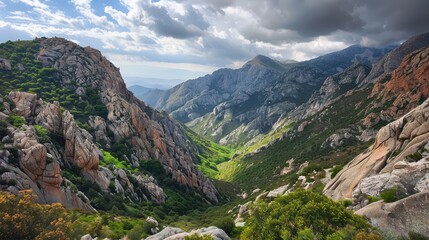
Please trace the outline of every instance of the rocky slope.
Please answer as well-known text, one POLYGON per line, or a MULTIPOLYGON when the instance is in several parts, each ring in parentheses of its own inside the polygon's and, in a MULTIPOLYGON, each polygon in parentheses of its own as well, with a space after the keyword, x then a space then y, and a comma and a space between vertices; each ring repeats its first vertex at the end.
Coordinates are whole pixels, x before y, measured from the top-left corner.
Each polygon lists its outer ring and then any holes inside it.
POLYGON ((160 94, 157 100, 150 92, 143 99, 156 108, 167 111, 178 120, 186 123, 201 135, 208 137, 223 144, 242 144, 256 136, 269 130, 280 117, 308 100, 315 90, 319 89, 325 78, 342 70, 357 62, 372 63, 382 57, 386 49, 378 49, 353 46, 342 51, 326 55, 306 62, 285 64, 263 56, 258 56, 244 65, 239 69, 220 69, 212 74, 194 80, 190 80, 160 94))
MULTIPOLYGON (((96 50, 89 47, 82 48, 76 44, 61 38, 40 39, 34 45, 39 47, 34 59, 40 62, 44 70, 55 71, 55 83, 71 92, 78 97, 78 108, 89 97, 93 97, 91 104, 95 105, 101 101, 101 105, 94 106, 105 114, 88 116, 82 115, 83 109, 74 108, 63 112, 58 102, 46 103, 35 95, 19 92, 12 92, 2 100, 1 117, 7 121, 21 115, 25 120, 22 129, 7 123, 7 131, 3 132, 1 137, 5 143, 1 145, 2 150, 12 140, 11 148, 18 148, 19 166, 11 166, 7 162, 7 157, 2 159, 7 171, 1 175, 6 176, 8 172, 23 171, 34 183, 31 187, 46 202, 60 201, 67 206, 90 209, 88 199, 82 202, 76 197, 64 197, 69 188, 62 186, 69 181, 62 181, 61 170, 64 166, 69 169, 77 168, 79 173, 85 180, 97 184, 102 192, 121 192, 128 198, 134 201, 141 201, 147 199, 160 203, 165 201, 166 196, 153 177, 143 174, 134 174, 126 170, 116 168, 110 169, 100 166, 103 156, 100 148, 113 153, 132 168, 139 168, 142 160, 155 160, 160 162, 168 177, 178 184, 190 190, 198 192, 207 199, 214 202, 218 202, 218 193, 212 182, 199 171, 194 163, 198 161, 197 154, 201 151, 185 133, 184 129, 167 115, 158 112, 147 106, 126 89, 125 84, 117 68, 96 50), (58 134, 57 142, 42 142, 38 139, 33 126, 36 124, 47 130, 48 134, 58 134), (79 120, 76 120, 72 113, 79 114, 79 120), (46 164, 47 158, 50 163, 46 164)), ((11 63, 6 60, 1 60, 6 67, 0 73, 6 78, 13 73, 27 72, 31 69, 21 68, 16 59, 11 63)), ((16 185, 18 189, 31 188, 27 185, 16 185)), ((6 150, 2 156, 12 154, 6 150)))
MULTIPOLYGON (((2 189, 15 193, 23 189, 32 189, 37 196, 40 202, 47 203, 59 202, 69 208, 76 208, 94 211, 89 200, 84 193, 77 190, 75 184, 62 175, 62 169, 72 167, 76 168, 81 175, 98 186, 102 192, 111 192, 120 194, 136 201, 150 200, 160 203, 165 201, 166 195, 151 177, 143 174, 128 174, 123 170, 114 167, 110 169, 100 166, 100 163, 103 159, 103 155, 96 145, 91 135, 85 130, 78 127, 72 115, 67 110, 61 113, 59 102, 45 103, 42 99, 37 100, 37 95, 21 92, 13 92, 4 98, 10 100, 14 107, 4 109, 2 117, 2 135, 0 163, 2 171, 0 175, 2 189), (134 190, 139 187, 146 189, 147 195, 139 194, 134 190), (131 184, 130 178, 136 179, 135 185, 131 184), (14 120, 11 125, 3 125, 8 121, 14 120), (17 125, 16 119, 21 119, 22 124, 17 125)), ((2 104, 8 103, 2 99, 2 104)))

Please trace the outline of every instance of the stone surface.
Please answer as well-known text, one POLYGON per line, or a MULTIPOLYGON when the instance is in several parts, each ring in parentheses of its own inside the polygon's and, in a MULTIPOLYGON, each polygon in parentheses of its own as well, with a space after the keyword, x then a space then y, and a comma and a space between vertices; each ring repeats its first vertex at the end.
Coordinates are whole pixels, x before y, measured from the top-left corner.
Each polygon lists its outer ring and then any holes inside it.
POLYGON ((10 61, 6 59, 0 58, 0 70, 9 71, 13 70, 12 69, 12 67, 10 61))
POLYGON ((406 160, 408 156, 418 151, 428 143, 429 139, 429 109, 429 99, 422 104, 401 118, 387 125, 379 130, 374 145, 348 163, 335 177, 332 181, 327 184, 324 190, 325 194, 334 199, 351 199, 353 190, 357 187, 361 180, 372 175, 386 173, 391 173, 394 169, 395 164, 401 161, 406 160))
POLYGON ((24 92, 11 92, 8 96, 9 99, 15 104, 15 108, 12 111, 16 113, 16 114, 24 117, 28 117, 32 115, 33 114, 35 110, 37 97, 36 94, 32 94, 24 92))
POLYGON ((211 227, 198 229, 199 230, 194 230, 190 232, 185 232, 179 228, 175 228, 167 227, 157 234, 146 238, 146 240, 184 240, 186 236, 190 236, 194 234, 196 234, 200 236, 204 235, 208 235, 210 236, 215 240, 230 240, 229 236, 222 230, 216 227, 212 226, 211 227))
POLYGON ((383 233, 388 234, 407 237, 409 232, 413 232, 421 234, 425 236, 429 236, 428 220, 429 212, 429 191, 423 191, 425 192, 418 193, 407 198, 391 203, 385 203, 381 201, 373 203, 357 211, 356 213, 365 217, 375 226, 379 228, 383 233))
MULTIPOLYGON (((55 67, 58 71, 63 85, 75 90, 76 94, 85 94, 86 88, 90 87, 97 90, 101 100, 108 110, 107 120, 99 116, 91 117, 89 123, 95 130, 95 141, 104 142, 109 146, 122 141, 126 143, 128 148, 132 151, 132 156, 126 156, 132 166, 137 166, 140 160, 147 160, 152 159, 159 160, 168 174, 178 183, 188 188, 203 192, 206 197, 214 202, 218 202, 218 193, 212 182, 201 173, 193 162, 198 160, 195 153, 199 152, 196 146, 186 135, 184 129, 167 116, 152 109, 136 98, 127 89, 118 69, 97 50, 89 47, 83 48, 72 42, 59 38, 50 38, 42 41, 40 50, 37 56, 44 66, 55 67), (107 137, 107 131, 113 132, 113 138, 107 137)), ((84 131, 74 131, 75 127, 65 124, 71 120, 67 113, 62 120, 65 127, 63 131, 66 138, 66 158, 86 170, 93 170, 97 169, 98 161, 95 153, 96 149, 90 145, 91 140, 84 131)), ((96 174, 88 174, 97 179, 96 174)))
POLYGON ((63 123, 62 122, 62 116, 60 106, 58 102, 53 102, 55 103, 48 103, 42 106, 35 120, 37 124, 42 126, 46 128, 48 131, 53 132, 61 132, 63 123))

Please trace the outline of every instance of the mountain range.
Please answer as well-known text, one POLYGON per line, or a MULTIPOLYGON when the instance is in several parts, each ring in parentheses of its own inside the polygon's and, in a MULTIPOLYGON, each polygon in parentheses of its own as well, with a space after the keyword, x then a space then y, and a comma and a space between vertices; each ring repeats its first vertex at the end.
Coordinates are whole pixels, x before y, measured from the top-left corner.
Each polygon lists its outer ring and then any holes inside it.
POLYGON ((379 59, 394 46, 378 49, 358 46, 356 45, 335 53, 328 54, 305 62, 298 62, 284 63, 259 55, 245 64, 239 69, 220 69, 209 75, 182 83, 169 90, 152 90, 139 95, 143 101, 159 110, 169 112, 172 117, 184 123, 202 136, 224 145, 230 144, 240 146, 257 136, 266 133, 283 116, 298 106, 306 102, 311 96, 313 92, 319 89, 325 79, 329 76, 342 71, 354 63, 360 63, 370 65, 379 59))
MULTIPOLYGON (((253 209, 261 204, 263 210, 280 205, 283 196, 303 189, 321 194, 340 202, 334 203, 366 218, 379 232, 361 227, 364 232, 386 238, 392 237, 429 236, 427 225, 429 184, 429 126, 428 122, 429 110, 429 32, 409 38, 399 46, 377 48, 354 46, 303 62, 283 62, 259 55, 237 69, 220 69, 208 75, 184 82, 168 90, 153 89, 136 86, 127 89, 118 69, 96 49, 80 46, 63 38, 40 38, 30 41, 5 42, 0 45, 0 190, 18 194, 20 190, 31 189, 40 203, 61 203, 69 209, 82 209, 94 215, 98 211, 135 217, 154 217, 166 224, 177 227, 215 225, 226 231, 215 228, 200 229, 191 233, 205 232, 220 239, 229 239, 225 232, 234 235, 234 229, 248 234, 255 218, 253 209), (226 224, 215 220, 234 219, 226 224)), ((168 227, 148 239, 179 239, 191 235, 180 229, 168 227)), ((351 226, 329 226, 329 234, 360 234, 351 226)), ((152 235, 161 229, 149 218, 151 224, 146 233, 152 235)), ((105 236, 101 231, 88 228, 87 233, 105 236)))

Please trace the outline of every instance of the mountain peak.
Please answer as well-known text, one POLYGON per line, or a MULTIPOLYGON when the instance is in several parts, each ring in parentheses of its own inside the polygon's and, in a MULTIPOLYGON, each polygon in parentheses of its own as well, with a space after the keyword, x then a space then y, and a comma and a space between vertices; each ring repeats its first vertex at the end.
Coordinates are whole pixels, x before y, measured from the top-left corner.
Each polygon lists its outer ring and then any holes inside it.
POLYGON ((276 60, 274 60, 266 56, 262 55, 259 54, 245 64, 244 63, 243 68, 247 67, 258 66, 267 68, 274 69, 278 71, 283 71, 284 69, 284 65, 280 62, 276 60))

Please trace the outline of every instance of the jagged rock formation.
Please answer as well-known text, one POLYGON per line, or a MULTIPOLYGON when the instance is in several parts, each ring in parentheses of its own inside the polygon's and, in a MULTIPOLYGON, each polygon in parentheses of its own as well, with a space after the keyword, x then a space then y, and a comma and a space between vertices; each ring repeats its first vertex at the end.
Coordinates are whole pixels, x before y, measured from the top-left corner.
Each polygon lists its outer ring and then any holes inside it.
POLYGON ((426 152, 429 140, 429 99, 401 118, 380 129, 377 135, 374 145, 347 164, 324 189, 324 194, 334 199, 353 199, 355 209, 364 208, 357 212, 369 218, 371 222, 385 231, 397 235, 402 235, 412 231, 422 234, 429 235, 423 226, 427 226, 427 217, 418 213, 414 218, 413 214, 429 207, 429 201, 419 193, 429 190, 429 164, 426 152), (368 203, 367 196, 380 196, 382 192, 393 188, 397 196, 410 196, 409 198, 393 203, 385 204, 380 202, 366 206, 368 203), (408 231, 400 231, 405 229, 408 231))
POLYGON ((429 140, 429 123, 428 119, 429 115, 429 101, 425 101, 423 104, 401 118, 380 129, 377 135, 374 145, 354 159, 340 172, 336 176, 325 188, 324 193, 328 196, 334 199, 352 199, 352 194, 354 190, 359 184, 361 180, 372 175, 386 173, 391 173, 395 168, 396 163, 406 160, 407 156, 419 151, 429 140))
POLYGON ((417 35, 410 38, 406 41, 399 47, 393 50, 387 54, 379 61, 375 64, 365 80, 360 84, 363 85, 370 83, 375 83, 375 82, 389 77, 389 74, 399 66, 405 56, 423 47, 427 47, 429 40, 429 32, 423 34, 417 35))
POLYGON ((12 92, 8 98, 16 107, 10 110, 16 115, 27 116, 23 126, 9 126, 5 136, 2 137, 0 163, 2 170, 0 175, 1 183, 1 189, 15 193, 23 189, 32 189, 41 203, 48 203, 59 202, 68 208, 76 208, 94 211, 88 198, 81 192, 75 189, 74 184, 61 176, 61 168, 65 166, 73 166, 79 169, 80 174, 88 180, 98 185, 103 192, 110 192, 109 185, 114 181, 115 191, 136 201, 140 201, 149 199, 160 204, 165 201, 166 195, 153 178, 142 174, 134 174, 128 175, 123 169, 116 169, 112 170, 99 166, 101 152, 94 143, 92 137, 87 131, 80 128, 68 110, 61 114, 59 102, 47 103, 37 99, 35 94, 12 92), (29 124, 33 121, 46 130, 50 134, 55 134, 62 137, 56 141, 64 142, 63 147, 60 143, 56 145, 42 139, 47 136, 39 136, 34 126, 29 124), (146 196, 138 195, 133 188, 138 186, 143 187, 150 194, 146 196), (138 181, 136 186, 130 183, 129 176, 138 181), (10 152, 16 148, 16 155, 10 152))
POLYGON ((234 143, 238 142, 242 144, 256 136, 267 131, 285 114, 301 104, 307 101, 315 90, 319 89, 325 78, 342 70, 359 61, 366 63, 371 63, 380 58, 384 50, 353 46, 342 51, 326 55, 309 61, 298 63, 294 62, 286 64, 276 61, 264 56, 258 56, 244 65, 239 69, 220 69, 212 74, 194 80, 190 80, 162 93, 157 93, 158 99, 149 93, 143 99, 156 108, 164 110, 180 121, 185 122, 201 135, 208 137, 222 144, 234 143))
POLYGON ((373 108, 377 108, 387 103, 391 102, 391 106, 379 116, 381 119, 389 122, 405 114, 418 105, 429 96, 429 84, 428 80, 429 68, 429 48, 425 47, 415 51, 406 56, 398 67, 392 72, 382 81, 377 81, 372 90, 371 96, 377 98, 377 100, 373 102, 373 108))
POLYGON ((179 228, 167 227, 165 228, 160 232, 145 239, 146 240, 182 240, 186 238, 184 237, 190 236, 195 234, 199 236, 207 235, 211 236, 214 240, 231 240, 228 236, 223 230, 213 226, 210 226, 212 227, 197 229, 199 230, 194 230, 190 232, 186 232, 179 228))
MULTIPOLYGON (((134 166, 138 165, 140 160, 155 159, 160 161, 167 172, 176 181, 180 184, 202 192, 209 199, 216 202, 218 193, 211 182, 199 171, 193 162, 196 158, 197 148, 188 138, 182 128, 167 116, 151 109, 132 95, 126 88, 118 68, 101 55, 100 51, 87 47, 83 48, 72 42, 59 38, 54 38, 41 41, 41 49, 38 54, 37 59, 41 61, 44 66, 52 66, 58 70, 63 85, 75 90, 78 95, 84 95, 88 86, 97 90, 108 111, 107 120, 101 116, 91 117, 90 124, 96 131, 95 136, 97 141, 103 141, 108 146, 116 142, 125 141, 132 151, 131 156, 122 156, 134 166), (115 139, 107 139, 106 131, 112 131, 115 139)), ((95 153, 92 149, 82 155, 83 159, 88 154, 95 157, 95 153)), ((92 163, 87 168, 97 168, 92 163)))
POLYGON ((347 91, 356 89, 363 81, 370 71, 370 66, 366 64, 358 62, 352 65, 346 69, 342 72, 333 75, 326 78, 318 92, 314 93, 308 101, 295 109, 291 113, 291 117, 295 119, 304 119, 308 117, 312 116, 320 111, 329 105, 336 100, 336 98, 341 96, 347 92, 347 91))

